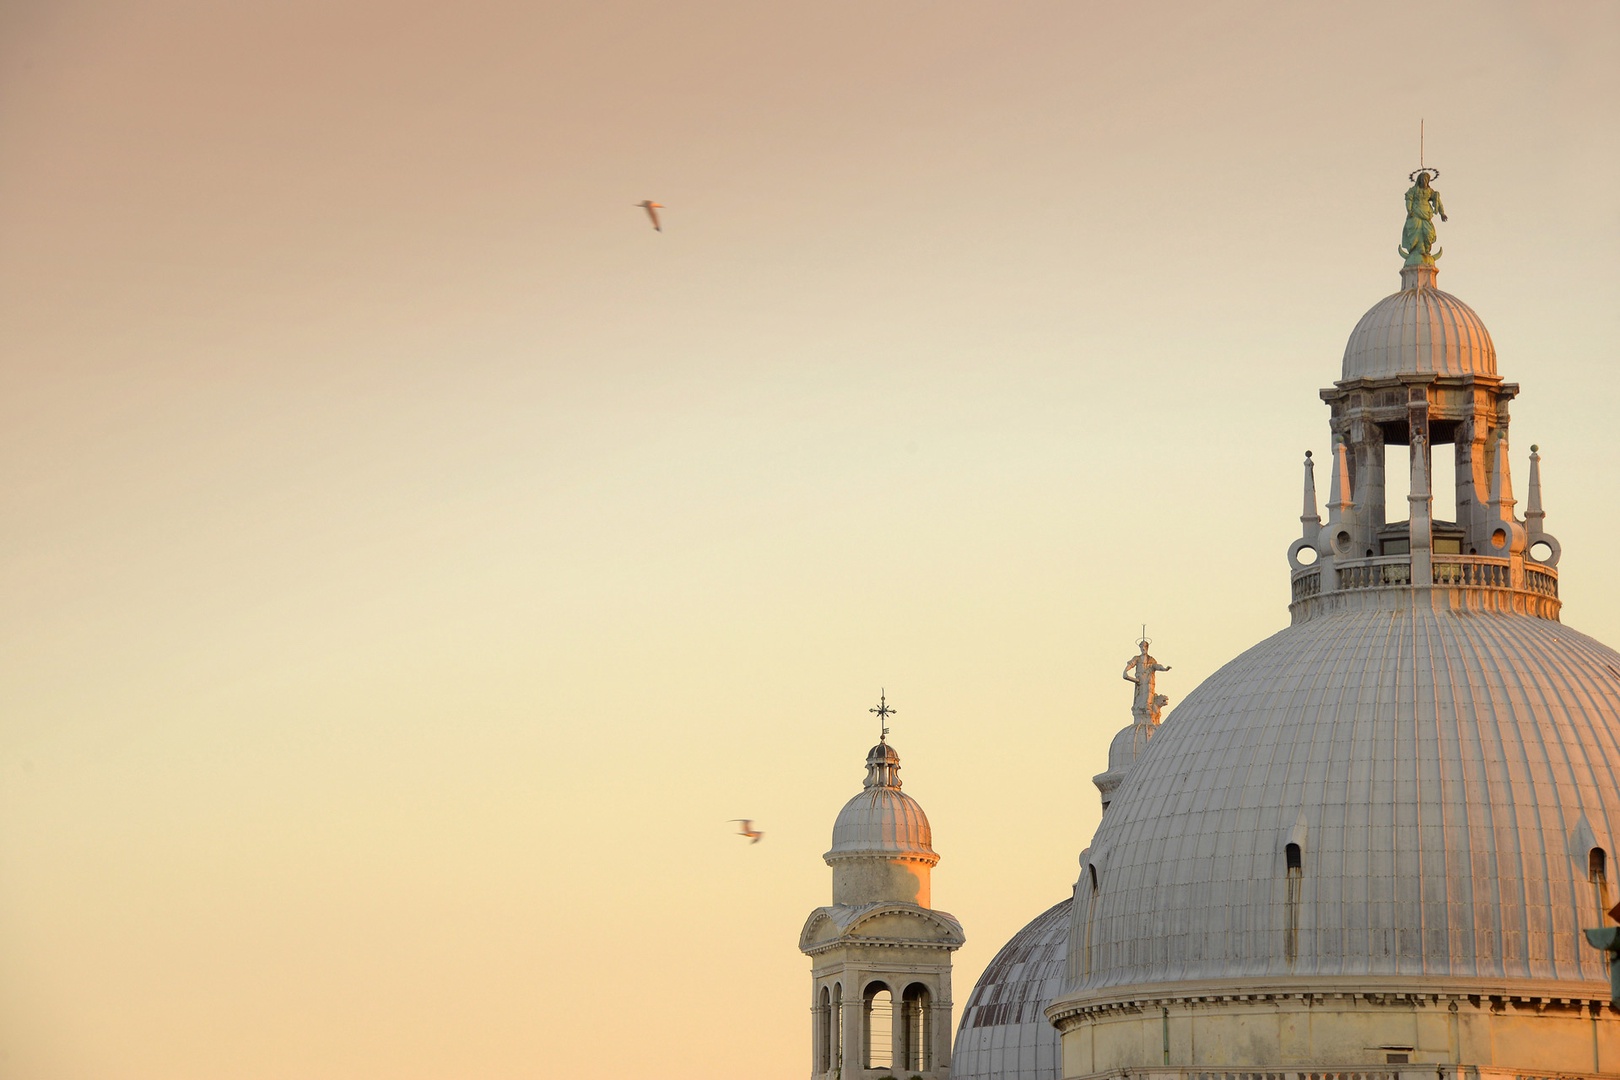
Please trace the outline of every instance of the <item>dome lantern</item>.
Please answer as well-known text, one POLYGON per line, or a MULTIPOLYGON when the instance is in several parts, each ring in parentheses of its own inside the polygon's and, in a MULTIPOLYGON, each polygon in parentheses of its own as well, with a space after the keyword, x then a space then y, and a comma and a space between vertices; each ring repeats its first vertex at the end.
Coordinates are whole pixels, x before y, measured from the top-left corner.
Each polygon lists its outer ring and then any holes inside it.
POLYGON ((1559 611, 1556 539, 1544 532, 1538 454, 1532 461, 1535 501, 1524 520, 1517 519, 1508 454, 1509 406, 1520 388, 1498 376, 1494 346, 1481 320, 1464 302, 1434 287, 1437 273, 1431 216, 1440 215, 1438 194, 1427 182, 1439 173, 1425 169, 1413 175, 1402 242, 1401 290, 1376 304, 1354 327, 1345 351, 1341 380, 1319 394, 1329 408, 1334 454, 1327 524, 1317 524, 1313 478, 1307 465, 1302 537, 1289 548, 1295 622, 1348 605, 1400 602, 1390 590, 1418 591, 1417 601, 1470 609, 1510 610, 1556 620, 1559 611), (1386 448, 1401 445, 1408 447, 1407 517, 1398 521, 1386 520, 1386 487, 1399 479, 1386 476, 1386 448), (1434 447, 1451 446, 1455 497, 1453 505, 1434 505, 1434 447))

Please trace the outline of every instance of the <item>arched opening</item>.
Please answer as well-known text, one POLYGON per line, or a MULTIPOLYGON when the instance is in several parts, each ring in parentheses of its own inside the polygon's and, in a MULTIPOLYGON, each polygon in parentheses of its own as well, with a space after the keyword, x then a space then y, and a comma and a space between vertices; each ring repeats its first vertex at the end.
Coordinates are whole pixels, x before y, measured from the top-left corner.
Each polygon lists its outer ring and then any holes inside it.
POLYGON ((1297 960, 1302 886, 1302 845, 1291 841, 1285 848, 1286 883, 1285 890, 1285 959, 1291 965, 1297 960))
POLYGON ((894 1067, 893 1050, 894 1017, 893 1012, 893 996, 889 988, 881 982, 874 982, 865 989, 863 996, 863 1053, 864 1067, 868 1069, 890 1068, 894 1067))
POLYGON ((1589 850, 1588 859, 1588 871, 1589 881, 1592 885, 1598 916, 1597 925, 1602 926, 1610 906, 1606 867, 1607 859, 1605 850, 1599 846, 1589 850))
POLYGON ((1084 934, 1081 953, 1082 965, 1082 975, 1089 975, 1092 969, 1092 938, 1095 914, 1099 899, 1100 880, 1096 867, 1094 863, 1087 865, 1086 876, 1090 886, 1090 894, 1086 899, 1084 934))
MULTIPOLYGON (((1390 524, 1408 519, 1410 511, 1408 496, 1410 492, 1410 448, 1403 442, 1385 443, 1383 450, 1383 473, 1384 521, 1390 524)), ((1381 554, 1399 554, 1398 550, 1389 550, 1393 546, 1387 543, 1381 554)))
POLYGON ((920 983, 913 983, 905 989, 902 999, 902 1013, 900 1058, 902 1069, 924 1072, 932 1068, 930 1017, 931 995, 927 987, 920 983))
POLYGON ((821 991, 815 1013, 814 1022, 815 1072, 824 1073, 831 1069, 832 1059, 832 1045, 831 1041, 832 1027, 831 1007, 832 1001, 830 988, 824 986, 821 991))
MULTIPOLYGON (((1410 553, 1411 437, 1405 423, 1396 427, 1384 426, 1384 445, 1373 452, 1383 460, 1368 463, 1377 475, 1367 478, 1381 491, 1383 516, 1377 527, 1376 555, 1398 555, 1410 553)), ((1436 422, 1429 431, 1427 483, 1431 499, 1431 548, 1434 554, 1461 554, 1462 544, 1458 487, 1459 477, 1472 476, 1468 456, 1455 445, 1455 426, 1436 422)))

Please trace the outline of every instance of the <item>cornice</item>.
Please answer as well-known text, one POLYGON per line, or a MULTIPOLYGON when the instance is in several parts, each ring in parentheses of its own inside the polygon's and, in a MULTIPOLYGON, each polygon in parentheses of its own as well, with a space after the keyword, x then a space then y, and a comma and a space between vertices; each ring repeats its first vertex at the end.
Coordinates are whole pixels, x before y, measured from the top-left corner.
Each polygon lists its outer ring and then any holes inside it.
POLYGON ((1620 1009, 1609 1003, 1609 986, 1599 982, 1569 982, 1534 980, 1483 981, 1426 977, 1384 977, 1348 978, 1326 976, 1292 980, 1244 979, 1128 986, 1059 996, 1044 1012, 1049 1021, 1063 1029, 1085 1020, 1173 1005, 1186 1008, 1218 1008, 1266 1003, 1277 1005, 1298 1001, 1312 1007, 1348 1002, 1360 1006, 1431 1007, 1441 1006, 1493 1011, 1573 1011, 1596 1018, 1605 1014, 1620 1021, 1620 1009))

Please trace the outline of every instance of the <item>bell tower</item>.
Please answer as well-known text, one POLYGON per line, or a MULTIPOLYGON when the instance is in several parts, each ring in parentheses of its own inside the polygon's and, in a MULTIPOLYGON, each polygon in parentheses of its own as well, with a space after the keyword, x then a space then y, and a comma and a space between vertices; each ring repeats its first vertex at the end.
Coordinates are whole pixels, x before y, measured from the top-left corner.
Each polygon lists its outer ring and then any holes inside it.
POLYGON ((932 848, 929 822, 916 800, 901 791, 899 754, 887 742, 886 718, 894 712, 884 697, 873 711, 880 719, 880 741, 867 753, 863 790, 848 801, 835 819, 831 848, 823 857, 833 871, 832 904, 813 911, 800 934, 800 950, 812 959, 811 1080, 948 1079, 950 1074, 951 1003, 951 954, 966 940, 956 918, 931 906, 931 870, 940 858, 932 848))

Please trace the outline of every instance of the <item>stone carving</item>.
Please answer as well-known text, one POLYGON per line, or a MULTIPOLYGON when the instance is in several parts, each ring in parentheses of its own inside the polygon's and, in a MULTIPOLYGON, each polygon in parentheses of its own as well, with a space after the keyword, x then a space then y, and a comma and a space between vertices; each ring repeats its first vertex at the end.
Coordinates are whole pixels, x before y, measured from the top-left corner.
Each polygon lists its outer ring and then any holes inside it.
POLYGON ((1144 639, 1139 642, 1140 652, 1128 661, 1123 672, 1123 679, 1135 685, 1132 714, 1138 724, 1146 723, 1155 724, 1159 723, 1163 708, 1168 702, 1167 696, 1156 694, 1156 672, 1171 670, 1170 666, 1160 664, 1148 653, 1149 641, 1144 639))
POLYGON ((1412 175, 1413 185, 1405 195, 1407 215, 1398 252, 1405 259, 1404 266, 1433 265, 1443 252, 1434 246, 1436 231, 1431 219, 1437 214, 1443 222, 1447 219, 1438 191, 1430 186, 1431 175, 1438 178, 1438 170, 1423 169, 1412 175))

